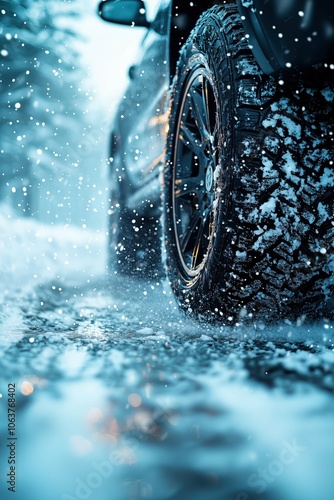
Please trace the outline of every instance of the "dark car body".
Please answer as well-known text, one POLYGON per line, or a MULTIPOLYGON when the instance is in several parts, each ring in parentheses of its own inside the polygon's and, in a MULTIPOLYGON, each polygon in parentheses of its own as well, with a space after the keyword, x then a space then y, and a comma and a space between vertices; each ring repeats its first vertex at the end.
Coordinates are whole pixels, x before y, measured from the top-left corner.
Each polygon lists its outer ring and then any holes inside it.
POLYGON ((334 2, 310 0, 238 0, 237 5, 247 32, 249 36, 250 43, 253 47, 254 56, 264 72, 270 74, 283 69, 296 67, 305 68, 325 60, 333 63, 334 31, 334 2))
MULTIPOLYGON (((168 125, 168 92, 179 55, 179 51, 201 14, 212 5, 212 1, 182 2, 167 0, 162 0, 154 20, 149 24, 144 17, 137 25, 147 27, 147 31, 143 39, 141 49, 142 59, 130 68, 130 83, 115 115, 113 126, 110 155, 113 159, 113 167, 124 163, 127 187, 126 192, 127 204, 132 210, 152 211, 152 206, 157 207, 160 201, 161 186, 159 171, 163 164, 166 133, 168 125)), ((237 5, 243 22, 256 60, 264 72, 270 74, 278 71, 309 67, 314 64, 324 61, 333 62, 334 32, 334 2, 329 4, 323 0, 238 0, 237 5)), ((100 15, 103 6, 106 2, 101 2, 99 9, 100 15)))

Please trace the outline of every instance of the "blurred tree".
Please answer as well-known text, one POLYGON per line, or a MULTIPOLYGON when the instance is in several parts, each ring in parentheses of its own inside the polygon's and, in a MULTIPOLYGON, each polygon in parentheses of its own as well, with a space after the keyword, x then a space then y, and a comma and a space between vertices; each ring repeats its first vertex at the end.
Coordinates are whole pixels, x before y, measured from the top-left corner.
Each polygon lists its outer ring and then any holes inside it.
POLYGON ((64 176, 64 170, 77 166, 78 160, 77 148, 71 145, 80 143, 80 134, 84 126, 85 108, 88 99, 79 87, 83 76, 75 46, 78 35, 72 28, 74 18, 79 15, 75 8, 76 0, 0 0, 0 201, 7 191, 11 191, 15 206, 26 215, 38 212, 38 187, 43 178, 54 175, 57 169, 61 168, 64 176))

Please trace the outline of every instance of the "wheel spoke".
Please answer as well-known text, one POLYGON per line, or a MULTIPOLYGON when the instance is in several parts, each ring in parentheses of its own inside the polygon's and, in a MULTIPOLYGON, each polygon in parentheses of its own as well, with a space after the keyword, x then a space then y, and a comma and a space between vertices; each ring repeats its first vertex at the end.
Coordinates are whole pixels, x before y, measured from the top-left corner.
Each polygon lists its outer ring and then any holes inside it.
POLYGON ((202 141, 200 135, 196 136, 196 132, 195 134, 191 129, 191 125, 187 124, 183 121, 182 121, 180 126, 181 132, 179 139, 180 138, 183 144, 195 153, 197 154, 201 154, 203 150, 202 145, 202 141))
POLYGON ((192 108, 194 113, 194 118, 196 122, 198 129, 203 141, 207 141, 211 142, 211 136, 209 131, 210 129, 209 124, 210 124, 209 120, 208 109, 205 96, 203 90, 203 88, 199 89, 194 87, 191 91, 191 99, 193 104, 192 108))
POLYGON ((207 120, 207 129, 210 135, 210 141, 213 149, 215 149, 218 126, 216 118, 216 112, 215 101, 211 86, 209 84, 207 79, 205 79, 204 84, 204 90, 203 97, 205 101, 205 105, 207 120))
POLYGON ((209 98, 209 88, 207 79, 204 79, 203 88, 203 98, 205 111, 206 121, 206 127, 210 135, 211 135, 212 131, 211 124, 210 105, 211 104, 209 98))
POLYGON ((195 238, 199 228, 200 220, 202 216, 201 212, 197 209, 193 214, 191 219, 184 233, 181 238, 181 250, 183 254, 185 254, 187 250, 187 248, 190 242, 195 238))
POLYGON ((187 177, 183 179, 179 179, 175 180, 175 196, 178 198, 186 197, 190 195, 190 194, 194 194, 198 195, 199 180, 198 176, 194 176, 196 177, 187 177))
POLYGON ((210 209, 207 209, 203 214, 201 218, 201 223, 198 229, 198 232, 196 237, 196 241, 193 248, 192 259, 192 268, 195 269, 198 264, 196 264, 204 258, 204 253, 203 249, 207 250, 207 241, 203 241, 203 238, 208 238, 209 230, 206 235, 206 229, 209 223, 210 209))

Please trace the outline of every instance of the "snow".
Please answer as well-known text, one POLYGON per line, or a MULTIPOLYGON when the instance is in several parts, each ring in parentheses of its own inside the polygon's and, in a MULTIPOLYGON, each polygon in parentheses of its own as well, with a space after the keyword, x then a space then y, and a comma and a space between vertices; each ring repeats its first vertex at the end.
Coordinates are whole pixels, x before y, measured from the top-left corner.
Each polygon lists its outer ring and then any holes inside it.
POLYGON ((277 199, 276 201, 276 199, 272 197, 266 202, 260 206, 260 210, 263 216, 264 215, 268 213, 274 213, 276 206, 277 199))
MULTIPOLYGON (((301 126, 295 121, 288 117, 283 114, 275 113, 272 117, 267 119, 263 120, 262 124, 265 128, 270 127, 275 128, 278 120, 287 128, 287 132, 283 132, 283 130, 279 128, 276 130, 281 131, 280 135, 283 137, 289 136, 294 137, 299 140, 301 139, 301 126)), ((283 109, 285 109, 289 104, 285 99, 281 99, 282 102, 273 104, 271 107, 273 111, 283 109)))
POLYGON ((1 229, 0 252, 0 293, 7 291, 30 289, 33 287, 52 279, 68 283, 77 281, 81 282, 102 274, 105 270, 106 254, 106 239, 105 232, 98 230, 94 231, 67 224, 51 225, 43 224, 32 218, 18 218, 8 206, 1 204, 0 209, 0 225, 1 229), (91 263, 87 269, 87 259, 91 263))
MULTIPOLYGON (((99 228, 83 219, 80 227, 69 222, 51 223, 18 215, 4 203, 0 207, 0 375, 1 400, 5 401, 4 386, 11 380, 17 383, 17 408, 20 451, 18 500, 37 500, 62 500, 84 497, 99 500, 127 500, 131 498, 211 500, 222 499, 249 500, 264 492, 264 498, 291 500, 331 500, 333 490, 334 430, 333 418, 334 360, 333 325, 326 321, 310 326, 300 318, 296 325, 288 322, 268 326, 259 319, 247 327, 241 322, 249 313, 243 308, 239 324, 231 327, 197 323, 186 317, 178 310, 168 283, 164 281, 152 284, 128 277, 107 275, 105 208, 102 201, 98 206, 99 228)), ((112 27, 87 20, 83 24, 83 32, 101 27, 88 58, 92 67, 105 68, 106 51, 118 60, 120 56, 114 48, 123 44, 132 52, 133 45, 112 33, 112 27)), ((250 215, 256 220, 273 217, 272 230, 258 229, 260 249, 262 239, 275 239, 284 229, 274 212, 279 194, 293 202, 295 194, 289 185, 283 183, 281 192, 276 192, 250 215)), ((283 127, 298 140, 302 140, 300 127, 288 118, 283 120, 280 111, 285 105, 283 100, 263 126, 277 128, 285 138, 283 127)), ((114 96, 104 79, 116 80, 122 86, 127 77, 110 78, 105 71, 97 86, 111 106, 114 96)), ((298 167, 287 154, 282 165, 287 179, 294 179, 298 167)), ((273 161, 264 155, 262 161, 264 179, 274 175, 273 161)), ((333 185, 333 174, 329 164, 321 181, 324 185, 333 185)), ((4 405, 0 404, 0 432, 6 434, 4 405)), ((7 472, 0 442, 0 480, 7 472)), ((99 175, 95 169, 90 182, 83 175, 77 187, 94 182, 99 175)), ((288 214, 291 226, 301 223, 292 208, 288 214)), ((104 122, 98 132, 106 142, 109 130, 104 122)), ((278 141, 270 138, 266 146, 275 153, 278 141)), ((245 155, 253 153, 251 141, 244 141, 245 155)), ((237 260, 247 260, 247 252, 236 251, 237 260)), ((326 207, 320 203, 318 207, 320 218, 326 216, 326 207)), ((332 252, 319 244, 314 246, 317 252, 332 252)), ((334 98, 327 90, 323 96, 328 102, 334 98)), ((256 198, 250 195, 248 202, 255 206, 256 198)), ((216 181, 221 171, 220 165, 214 173, 216 181)), ((252 1, 242 0, 245 7, 252 6, 252 1)), ((244 65, 240 71, 256 71, 244 65)), ((13 195, 20 189, 10 185, 13 195)), ((327 265, 334 266, 334 258, 327 265)))
POLYGON ((248 8, 254 7, 253 6, 253 0, 241 0, 241 2, 243 6, 243 7, 248 8))
MULTIPOLYGON (((20 487, 25 494, 17 493, 18 500, 35 500, 43 490, 43 500, 71 500, 84 491, 89 492, 92 499, 108 500, 112 491, 114 500, 132 499, 138 488, 158 500, 168 497, 197 500, 223 498, 256 498, 261 488, 267 497, 288 500, 329 500, 333 485, 331 467, 334 457, 333 428, 334 348, 333 325, 326 323, 313 326, 281 324, 269 326, 256 321, 252 326, 222 327, 192 322, 178 311, 167 284, 151 284, 124 277, 113 277, 111 285, 105 278, 105 236, 99 232, 61 225, 46 225, 31 219, 16 219, 6 206, 1 206, 0 217, 3 237, 0 245, 1 273, 1 292, 6 295, 0 315, 1 331, 0 372, 7 380, 16 380, 20 436, 20 487)), ((5 473, 5 467, 0 459, 0 474, 5 473)))
POLYGON ((138 330, 138 334, 145 335, 153 335, 154 331, 152 328, 146 327, 144 328, 142 328, 138 330))
POLYGON ((329 88, 327 88, 323 90, 322 93, 325 98, 327 102, 333 102, 334 98, 334 91, 329 88))

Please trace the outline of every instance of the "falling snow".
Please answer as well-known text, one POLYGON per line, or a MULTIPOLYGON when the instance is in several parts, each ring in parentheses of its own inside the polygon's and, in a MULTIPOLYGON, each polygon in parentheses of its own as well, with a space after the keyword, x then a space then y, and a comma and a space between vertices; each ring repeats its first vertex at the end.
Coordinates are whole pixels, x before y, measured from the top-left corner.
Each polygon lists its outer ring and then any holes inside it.
MULTIPOLYGON (((188 500, 253 500, 260 495, 267 500, 331 500, 333 491, 334 433, 333 413, 334 367, 333 325, 325 319, 311 326, 301 317, 295 325, 288 322, 268 326, 260 321, 244 324, 247 310, 241 311, 239 325, 212 326, 186 318, 178 309, 166 278, 149 281, 120 276, 110 271, 106 253, 108 233, 106 226, 109 192, 106 167, 113 162, 108 150, 111 118, 122 87, 127 81, 127 62, 115 78, 114 64, 120 64, 118 49, 122 44, 131 57, 139 39, 119 31, 116 38, 95 17, 96 1, 80 6, 78 2, 36 1, 29 4, 29 16, 18 2, 5 2, 6 9, 1 8, 0 49, 1 80, 0 167, 0 433, 7 436, 7 383, 16 383, 19 456, 16 500, 70 500, 82 498, 97 500, 163 499, 188 500), (95 22, 97 29, 88 47, 83 40, 73 43, 72 29, 86 35, 95 22), (60 30, 54 24, 65 8, 68 18, 60 30), (111 82, 116 80, 120 87, 110 94, 111 82), (75 9, 82 19, 76 24, 75 9), (90 61, 83 59, 91 51, 90 61)), ((239 261, 247 261, 250 252, 261 249, 264 240, 273 241, 285 231, 274 213, 280 195, 293 205, 295 191, 290 188, 298 177, 298 166, 289 153, 282 156, 282 169, 287 181, 248 215, 251 222, 265 219, 273 222, 269 230, 258 229, 255 247, 235 253, 239 261)), ((282 98, 262 125, 277 130, 278 137, 267 137, 262 158, 262 178, 267 181, 276 175, 273 158, 288 136, 303 141, 302 127, 282 112, 288 103, 282 98)), ((332 189, 334 178, 331 159, 325 158, 329 167, 324 169, 320 184, 332 189)), ((6 498, 2 491, 8 468, 0 440, 0 496, 6 498)), ((244 157, 251 156, 256 145, 251 137, 242 143, 244 157)), ((316 242, 314 252, 323 257, 334 250, 316 242)), ((320 202, 317 209, 320 222, 328 219, 327 207, 320 202)), ((136 145, 139 135, 132 137, 137 162, 145 155, 136 145)), ((334 93, 328 88, 322 92, 324 101, 333 103, 334 93)), ((301 223, 292 208, 288 212, 291 225, 301 223)), ((250 74, 255 70, 245 60, 239 71, 250 74)), ((315 146, 311 159, 320 158, 321 153, 315 146)), ((246 202, 255 207, 255 196, 248 195, 246 202)), ((243 7, 253 7, 253 0, 242 0, 243 7)), ((334 273, 334 259, 328 260, 329 272, 334 273)), ((221 173, 222 166, 214 170, 215 181, 221 173)), ((159 2, 149 4, 154 13, 159 2)))

